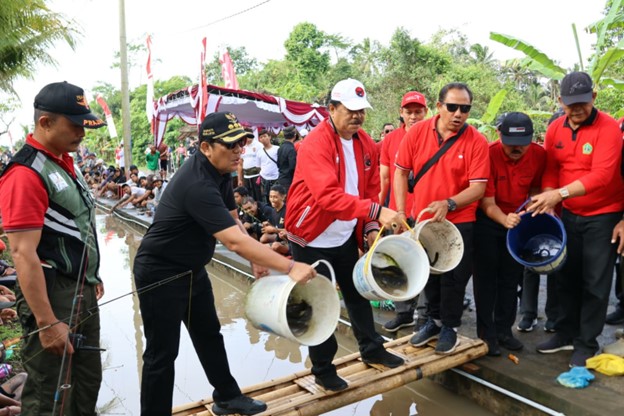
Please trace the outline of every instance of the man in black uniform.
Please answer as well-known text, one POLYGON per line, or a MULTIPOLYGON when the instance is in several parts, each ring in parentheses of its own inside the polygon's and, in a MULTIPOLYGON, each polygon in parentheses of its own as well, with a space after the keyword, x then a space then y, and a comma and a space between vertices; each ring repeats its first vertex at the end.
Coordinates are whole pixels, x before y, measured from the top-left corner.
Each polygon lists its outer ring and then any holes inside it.
POLYGON ((277 160, 279 175, 277 183, 284 187, 287 194, 293 180, 296 164, 297 153, 295 149, 294 143, 299 137, 297 130, 294 126, 289 126, 283 129, 284 141, 280 146, 277 153, 277 160))
POLYGON ((317 274, 309 265, 298 263, 281 256, 249 237, 238 220, 237 207, 234 200, 230 173, 236 169, 248 134, 232 113, 221 112, 209 114, 203 121, 199 133, 198 151, 185 162, 170 182, 161 200, 153 222, 143 239, 134 261, 134 272, 147 344, 143 357, 141 396, 141 415, 146 416, 171 415, 174 380, 174 363, 179 347, 180 323, 184 321, 209 382, 215 387, 213 412, 218 415, 239 413, 249 415, 264 411, 267 407, 263 402, 244 396, 230 371, 211 286, 204 266, 212 259, 217 238, 229 249, 251 261, 254 274, 257 278, 268 275, 267 267, 286 273, 296 282, 306 282, 317 274))

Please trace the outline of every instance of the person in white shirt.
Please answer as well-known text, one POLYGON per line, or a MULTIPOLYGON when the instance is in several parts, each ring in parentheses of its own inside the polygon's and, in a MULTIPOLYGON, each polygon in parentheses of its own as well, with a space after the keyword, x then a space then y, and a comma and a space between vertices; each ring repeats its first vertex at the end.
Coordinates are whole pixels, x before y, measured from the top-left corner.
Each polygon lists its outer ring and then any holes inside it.
POLYGON ((278 178, 279 174, 277 159, 278 146, 274 146, 271 142, 271 133, 265 129, 259 131, 259 140, 263 147, 263 148, 258 151, 256 157, 260 166, 261 188, 262 196, 261 200, 265 203, 269 203, 269 198, 270 189, 278 178))
MULTIPOLYGON (((244 186, 252 197, 257 201, 261 200, 260 179, 260 167, 257 158, 257 153, 262 147, 258 141, 254 137, 248 136, 246 145, 243 148, 241 154, 241 161, 238 168, 238 186, 244 186)), ((249 128, 245 130, 251 131, 249 128)))

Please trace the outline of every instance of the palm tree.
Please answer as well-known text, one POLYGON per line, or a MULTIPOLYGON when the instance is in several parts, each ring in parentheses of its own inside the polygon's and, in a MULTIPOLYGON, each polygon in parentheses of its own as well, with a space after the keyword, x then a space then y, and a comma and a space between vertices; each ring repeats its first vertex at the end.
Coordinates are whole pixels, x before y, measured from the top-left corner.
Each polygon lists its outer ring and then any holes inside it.
POLYGON ((19 1, 5 0, 0 0, 0 26, 2 30, 0 36, 0 90, 14 94, 13 83, 19 77, 32 78, 38 63, 51 64, 56 63, 48 52, 57 40, 64 40, 69 46, 74 47, 74 36, 77 32, 73 29, 74 25, 59 14, 52 12, 46 5, 44 0, 23 0, 19 1))
POLYGON ((495 62, 493 55, 495 55, 490 50, 488 46, 484 46, 478 43, 471 45, 470 50, 470 54, 474 63, 481 64, 488 66, 493 66, 495 62))

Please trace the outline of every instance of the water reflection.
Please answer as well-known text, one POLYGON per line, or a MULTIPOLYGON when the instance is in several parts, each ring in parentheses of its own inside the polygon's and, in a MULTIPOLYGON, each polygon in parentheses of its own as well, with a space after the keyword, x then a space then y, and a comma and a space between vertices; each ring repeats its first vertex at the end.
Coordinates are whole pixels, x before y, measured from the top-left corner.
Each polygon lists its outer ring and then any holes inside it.
MULTIPOLYGON (((130 269, 142 235, 114 217, 99 215, 97 221, 102 258, 101 273, 105 283, 106 294, 100 303, 118 299, 101 307, 102 346, 108 350, 103 353, 104 375, 98 405, 102 415, 139 415, 139 392, 144 340, 137 296, 132 294, 135 289, 130 269)), ((209 269, 218 313, 229 358, 231 370, 241 387, 254 385, 271 379, 283 377, 310 367, 307 349, 285 338, 257 330, 244 317, 245 294, 248 284, 236 276, 232 276, 209 269)), ((427 380, 422 380, 403 388, 394 390, 327 413, 335 416, 350 415, 485 415, 489 413, 466 400, 453 395, 427 380)), ((179 354, 175 364, 176 374, 173 396, 174 406, 210 397, 213 391, 206 379, 187 332, 182 329, 179 354)), ((337 357, 352 353, 357 347, 352 335, 337 334, 339 349, 337 357)))

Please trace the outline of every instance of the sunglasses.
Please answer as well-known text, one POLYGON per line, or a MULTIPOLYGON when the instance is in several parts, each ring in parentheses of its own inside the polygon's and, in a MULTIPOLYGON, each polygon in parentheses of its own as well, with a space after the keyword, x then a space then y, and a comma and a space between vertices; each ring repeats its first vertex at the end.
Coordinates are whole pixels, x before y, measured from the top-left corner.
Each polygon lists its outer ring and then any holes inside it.
POLYGON ((246 146, 247 142, 247 137, 244 137, 234 142, 227 142, 227 143, 220 139, 215 139, 214 142, 218 143, 224 146, 229 150, 232 150, 238 147, 242 148, 246 146))
POLYGON ((389 133, 393 131, 394 130, 387 129, 383 131, 385 132, 383 133, 389 133))
POLYGON ((464 105, 448 103, 441 103, 446 106, 447 110, 452 113, 455 113, 459 108, 462 114, 463 112, 464 114, 469 113, 471 109, 471 105, 464 105))

